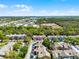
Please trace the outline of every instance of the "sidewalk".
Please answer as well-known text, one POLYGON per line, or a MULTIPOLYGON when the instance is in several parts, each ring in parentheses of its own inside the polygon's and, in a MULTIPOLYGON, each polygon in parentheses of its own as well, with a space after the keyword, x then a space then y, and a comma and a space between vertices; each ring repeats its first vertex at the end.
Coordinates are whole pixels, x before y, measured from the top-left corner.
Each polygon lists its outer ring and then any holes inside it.
POLYGON ((29 45, 29 48, 27 53, 24 59, 30 59, 30 55, 32 48, 32 46, 33 42, 31 41, 29 45))
MULTIPOLYGON (((10 51, 12 47, 15 42, 8 42, 8 44, 4 46, 0 49, 0 56, 2 56, 6 55, 4 54, 9 51, 9 49, 10 51)), ((1 57, 0 57, 0 59, 4 59, 1 57)))

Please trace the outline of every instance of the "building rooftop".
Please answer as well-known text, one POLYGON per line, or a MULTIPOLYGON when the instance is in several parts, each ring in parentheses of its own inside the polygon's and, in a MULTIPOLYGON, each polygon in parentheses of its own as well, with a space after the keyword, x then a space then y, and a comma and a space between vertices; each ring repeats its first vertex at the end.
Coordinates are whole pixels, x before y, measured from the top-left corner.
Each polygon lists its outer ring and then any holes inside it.
POLYGON ((62 57, 66 57, 77 56, 79 57, 79 53, 75 51, 77 49, 68 44, 63 42, 61 42, 59 43, 54 44, 55 48, 53 51, 52 49, 52 53, 54 57, 60 57, 58 56, 62 57), (59 49, 62 48, 64 49, 59 49), (64 48, 63 46, 64 44, 64 48))
POLYGON ((16 37, 14 36, 19 37, 26 36, 26 34, 12 34, 8 35, 5 36, 9 37, 16 37))
POLYGON ((60 26, 55 23, 44 23, 40 25, 43 26, 44 26, 56 28, 60 28, 62 26, 60 26))

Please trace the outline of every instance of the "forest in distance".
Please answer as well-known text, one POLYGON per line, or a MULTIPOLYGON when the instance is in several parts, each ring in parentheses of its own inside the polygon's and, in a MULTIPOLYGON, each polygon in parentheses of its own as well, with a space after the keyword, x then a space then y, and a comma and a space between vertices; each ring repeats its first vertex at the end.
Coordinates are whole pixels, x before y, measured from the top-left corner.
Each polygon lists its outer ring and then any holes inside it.
POLYGON ((0 21, 2 24, 4 20, 6 22, 10 21, 8 22, 13 21, 15 21, 23 19, 27 20, 25 19, 32 20, 36 20, 35 24, 42 25, 40 24, 47 23, 55 23, 60 26, 62 27, 60 28, 55 28, 55 29, 51 27, 46 27, 40 26, 42 27, 37 28, 30 26, 27 27, 23 26, 16 27, 11 25, 6 27, 0 26, 0 31, 4 33, 5 35, 6 33, 9 34, 17 33, 18 34, 30 32, 31 35, 42 35, 47 33, 49 35, 78 35, 79 33, 79 17, 78 16, 70 17, 66 17, 68 16, 64 17, 19 17, 21 18, 17 17, 4 17, 0 18, 2 20, 0 21))

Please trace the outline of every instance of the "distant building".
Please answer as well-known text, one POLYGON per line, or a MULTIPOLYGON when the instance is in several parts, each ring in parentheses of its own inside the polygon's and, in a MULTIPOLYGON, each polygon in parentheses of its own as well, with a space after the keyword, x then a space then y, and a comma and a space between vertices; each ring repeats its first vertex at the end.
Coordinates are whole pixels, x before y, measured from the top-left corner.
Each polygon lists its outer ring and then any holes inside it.
POLYGON ((61 41, 67 36, 50 36, 52 35, 48 36, 48 38, 50 41, 54 41, 56 37, 59 41, 61 41))
POLYGON ((41 24, 41 26, 51 27, 55 28, 59 28, 62 27, 54 23, 43 23, 45 24, 41 24))
POLYGON ((15 24, 16 27, 22 26, 24 24, 15 24))
POLYGON ((26 36, 26 34, 9 34, 11 35, 6 35, 6 37, 9 37, 11 39, 24 39, 26 36))
POLYGON ((34 23, 33 27, 39 28, 39 25, 35 24, 34 23))
POLYGON ((56 38, 60 40, 58 41, 61 41, 65 38, 69 38, 67 37, 74 38, 79 37, 79 35, 73 35, 75 36, 71 35, 68 36, 64 35, 55 35, 57 36, 53 35, 48 35, 50 36, 47 36, 50 41, 52 41, 56 38))

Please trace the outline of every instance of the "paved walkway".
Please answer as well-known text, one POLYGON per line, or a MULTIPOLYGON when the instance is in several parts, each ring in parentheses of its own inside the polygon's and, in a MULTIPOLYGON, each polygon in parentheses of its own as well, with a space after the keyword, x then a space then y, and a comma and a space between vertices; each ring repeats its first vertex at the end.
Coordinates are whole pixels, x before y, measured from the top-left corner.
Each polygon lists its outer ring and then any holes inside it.
POLYGON ((46 47, 44 47, 44 51, 46 55, 46 56, 50 57, 50 53, 46 50, 46 47))
MULTIPOLYGON (((0 49, 0 56, 2 56, 6 55, 4 54, 6 53, 10 50, 11 50, 12 47, 15 42, 8 42, 8 44, 4 46, 0 49)), ((3 57, 0 57, 1 58, 3 57)))
POLYGON ((79 51, 76 47, 72 45, 71 48, 77 52, 78 54, 79 52, 79 51))
POLYGON ((30 55, 32 48, 32 46, 33 42, 31 41, 29 45, 29 48, 27 53, 24 59, 30 59, 30 55))
POLYGON ((2 57, 0 57, 0 59, 5 59, 2 57))

